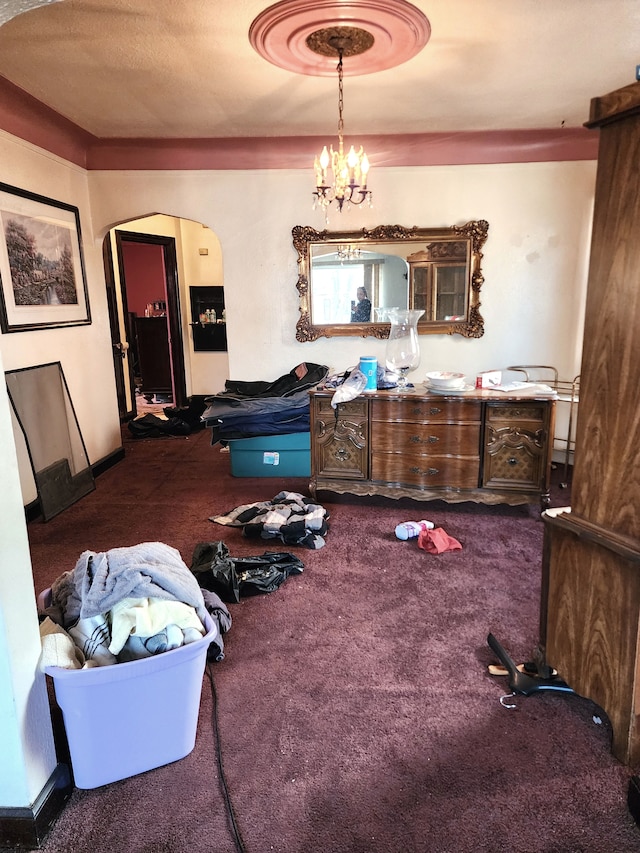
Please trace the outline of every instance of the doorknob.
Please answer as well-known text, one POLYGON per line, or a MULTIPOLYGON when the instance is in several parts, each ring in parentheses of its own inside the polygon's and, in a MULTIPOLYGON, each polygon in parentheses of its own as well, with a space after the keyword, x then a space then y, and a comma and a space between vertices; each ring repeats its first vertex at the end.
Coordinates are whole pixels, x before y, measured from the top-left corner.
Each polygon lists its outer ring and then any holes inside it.
POLYGON ((113 348, 118 351, 122 359, 124 359, 127 351, 129 348, 129 343, 125 341, 126 342, 121 342, 113 343, 113 348))

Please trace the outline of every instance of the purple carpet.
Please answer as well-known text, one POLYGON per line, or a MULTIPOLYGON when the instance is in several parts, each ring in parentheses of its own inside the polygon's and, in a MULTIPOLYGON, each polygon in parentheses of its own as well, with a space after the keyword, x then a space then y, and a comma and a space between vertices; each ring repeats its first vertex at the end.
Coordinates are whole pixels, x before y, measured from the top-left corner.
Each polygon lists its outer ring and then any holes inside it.
MULTIPOLYGON (((219 769, 211 680, 205 673, 196 748, 183 760, 95 790, 76 790, 42 848, 47 853, 230 853, 244 849, 248 853, 475 853, 482 850, 518 853, 625 853, 640 850, 640 833, 625 804, 630 771, 610 755, 611 728, 601 710, 588 700, 552 692, 514 699, 511 711, 498 701, 508 691, 507 678, 487 675, 487 664, 496 660, 485 640, 491 630, 516 660, 529 660, 537 642, 543 525, 537 507, 502 507, 318 496, 331 515, 325 548, 314 551, 243 538, 241 531, 213 524, 208 518, 246 503, 270 499, 283 489, 306 493, 306 480, 232 478, 228 455, 209 445, 208 432, 188 437, 134 441, 125 434, 126 460, 96 479, 97 490, 48 523, 34 522, 29 527, 36 592, 73 567, 81 552, 159 540, 178 548, 188 566, 196 543, 222 540, 235 556, 291 550, 306 564, 303 574, 291 577, 275 592, 229 605, 234 625, 225 638, 225 660, 213 665, 222 766, 237 830, 234 834, 219 769), (428 517, 462 543, 462 551, 432 555, 394 537, 396 523, 428 517)), ((569 491, 553 488, 553 505, 569 504, 569 491)))

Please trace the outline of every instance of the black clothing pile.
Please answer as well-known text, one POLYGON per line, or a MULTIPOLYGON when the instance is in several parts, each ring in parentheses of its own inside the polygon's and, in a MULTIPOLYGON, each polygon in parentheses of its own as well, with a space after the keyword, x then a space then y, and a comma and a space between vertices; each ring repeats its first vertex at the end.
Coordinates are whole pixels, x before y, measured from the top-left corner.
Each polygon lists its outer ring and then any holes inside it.
POLYGON ((223 541, 222 542, 200 543, 195 547, 190 568, 197 580, 199 585, 204 591, 208 590, 220 597, 222 601, 239 603, 241 597, 245 597, 273 592, 282 585, 289 575, 302 573, 304 566, 302 562, 292 554, 284 552, 265 552, 260 556, 232 557, 223 541))
POLYGON ((128 428, 134 438, 156 438, 166 436, 182 436, 189 435, 193 432, 204 428, 202 417, 206 407, 205 396, 195 396, 190 398, 187 406, 178 408, 165 407, 163 411, 165 418, 149 413, 128 423, 128 428))
POLYGON ((150 412, 142 417, 129 422, 127 426, 134 438, 157 438, 170 435, 179 436, 189 435, 192 427, 180 418, 174 417, 166 419, 156 416, 150 412))

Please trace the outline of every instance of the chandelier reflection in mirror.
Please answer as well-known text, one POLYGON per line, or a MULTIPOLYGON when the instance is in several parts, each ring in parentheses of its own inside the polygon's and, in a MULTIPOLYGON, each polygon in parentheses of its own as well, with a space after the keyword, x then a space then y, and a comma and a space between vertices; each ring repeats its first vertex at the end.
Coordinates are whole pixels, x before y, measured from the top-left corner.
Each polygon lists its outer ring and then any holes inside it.
POLYGON ((371 191, 367 189, 367 180, 370 167, 369 161, 362 145, 357 151, 353 144, 345 154, 344 147, 344 132, 343 57, 359 54, 370 48, 374 40, 370 33, 360 29, 348 27, 334 27, 312 33, 306 40, 307 46, 318 54, 338 56, 338 144, 337 149, 325 145, 320 155, 315 156, 314 166, 316 181, 313 208, 319 207, 324 210, 327 222, 329 206, 335 201, 339 211, 353 204, 358 205, 366 201, 371 207, 372 197, 371 191))
POLYGON ((349 244, 345 245, 338 244, 336 251, 337 258, 341 261, 353 261, 361 259, 362 252, 360 248, 349 244))

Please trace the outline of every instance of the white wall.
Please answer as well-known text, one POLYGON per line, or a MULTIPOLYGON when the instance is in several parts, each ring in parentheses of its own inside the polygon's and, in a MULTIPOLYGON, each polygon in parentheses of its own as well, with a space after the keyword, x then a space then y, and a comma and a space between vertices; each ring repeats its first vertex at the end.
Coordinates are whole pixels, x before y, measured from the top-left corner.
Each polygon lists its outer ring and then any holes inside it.
MULTIPOLYGON (((60 361, 63 369, 90 461, 97 462, 122 444, 118 417, 105 283, 100 240, 94 240, 86 173, 52 155, 0 131, 0 181, 79 208, 82 240, 88 285, 92 321, 91 325, 5 334, 0 336, 0 346, 5 370, 9 370, 60 361)), ((34 500, 37 494, 29 466, 23 460, 20 465, 24 504, 34 500)))
MULTIPOLYGON (((38 625, 26 527, 7 395, 4 389, 0 389, 0 563, 0 756, 0 807, 15 808, 28 806, 33 803, 56 766, 56 761, 45 678, 37 669, 40 652, 38 625)), ((0 352, 0 374, 4 371, 0 352)))
MULTIPOLYGON (((596 162, 584 162, 378 169, 371 177, 375 206, 332 215, 329 227, 354 229, 382 224, 446 226, 484 218, 491 224, 482 262, 485 279, 481 295, 485 334, 480 340, 438 335, 421 337, 422 363, 417 376, 431 369, 453 369, 467 373, 525 363, 557 365, 562 377, 572 377, 579 372, 582 320, 596 162)), ((298 171, 256 171, 248 172, 98 172, 88 175, 95 229, 107 229, 111 223, 152 210, 202 222, 215 232, 222 248, 228 327, 230 376, 235 379, 274 379, 304 360, 326 364, 339 371, 355 364, 363 351, 383 358, 384 340, 333 337, 305 344, 295 341, 295 326, 298 318, 297 257, 290 239, 294 224, 324 228, 322 214, 311 210, 310 174, 298 171)))

